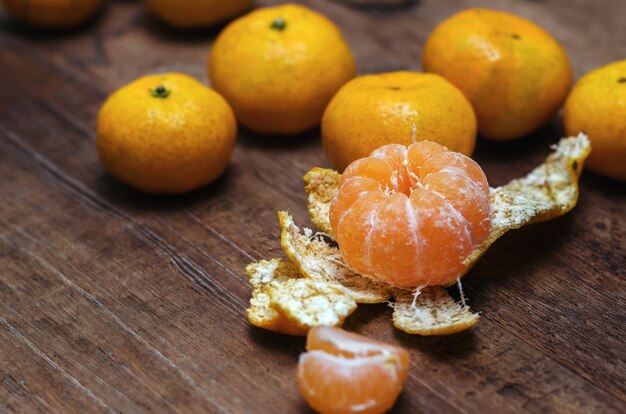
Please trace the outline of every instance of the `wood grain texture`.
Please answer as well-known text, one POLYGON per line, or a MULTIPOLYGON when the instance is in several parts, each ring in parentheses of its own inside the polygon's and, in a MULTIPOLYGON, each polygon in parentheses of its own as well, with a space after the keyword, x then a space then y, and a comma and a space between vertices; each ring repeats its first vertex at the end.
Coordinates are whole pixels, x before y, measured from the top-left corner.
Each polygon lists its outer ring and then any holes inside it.
MULTIPOLYGON (((305 341, 249 327, 244 314, 250 292, 242 268, 253 260, 281 255, 276 210, 288 208, 298 222, 308 222, 301 176, 312 166, 327 166, 317 130, 292 138, 266 139, 241 131, 231 167, 216 184, 182 197, 153 197, 140 194, 107 177, 98 162, 94 142, 94 119, 104 98, 116 88, 148 72, 181 71, 207 81, 205 61, 218 29, 189 33, 174 32, 149 17, 135 1, 109 1, 105 12, 84 28, 65 34, 45 34, 26 29, 0 14, 0 320, 0 412, 184 412, 247 413, 308 412, 295 386, 295 365, 305 341)), ((441 338, 412 337, 394 330, 389 321, 392 312, 384 305, 364 306, 348 319, 346 328, 407 347, 412 355, 411 373, 394 412, 480 413, 485 412, 574 412, 617 413, 626 411, 625 311, 626 297, 626 185, 585 172, 582 178, 579 207, 563 218, 509 233, 495 245, 463 282, 472 307, 483 314, 479 326, 468 332, 441 338)), ((436 24, 455 11, 477 4, 508 10, 538 22, 561 40, 572 60, 576 75, 626 56, 623 1, 567 1, 308 0, 302 2, 335 19, 353 49, 361 73, 418 68, 423 41, 436 24)), ((496 143, 479 140, 475 156, 494 186, 527 172, 544 157, 563 132, 557 118, 548 127, 518 142, 496 143)))

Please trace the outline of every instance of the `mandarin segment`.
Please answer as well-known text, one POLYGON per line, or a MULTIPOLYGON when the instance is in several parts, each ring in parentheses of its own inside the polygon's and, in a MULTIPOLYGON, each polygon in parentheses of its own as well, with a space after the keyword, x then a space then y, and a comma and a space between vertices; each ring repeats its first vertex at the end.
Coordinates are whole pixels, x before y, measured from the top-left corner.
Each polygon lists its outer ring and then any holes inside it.
POLYGON ((335 355, 343 356, 349 358, 378 355, 382 353, 393 354, 397 355, 404 366, 409 366, 409 355, 403 348, 371 339, 362 335, 351 332, 338 328, 326 326, 319 326, 311 329, 307 336, 306 348, 308 351, 319 350, 335 355))
POLYGON ((312 408, 321 413, 366 413, 370 414, 383 413, 392 407, 402 389, 403 384, 407 376, 410 361, 408 352, 402 348, 371 340, 360 335, 329 327, 317 327, 310 330, 307 339, 307 352, 301 355, 297 370, 298 385, 303 396, 312 408))
MULTIPOLYGON (((462 217, 450 204, 442 202, 441 198, 433 192, 417 188, 412 194, 410 199, 414 211, 420 210, 419 221, 419 233, 421 238, 420 249, 420 258, 422 281, 420 287, 438 284, 447 284, 450 280, 454 280, 463 267, 463 259, 472 252, 472 242, 470 233, 465 221, 462 217)), ((402 286, 411 287, 413 279, 409 274, 402 286)))

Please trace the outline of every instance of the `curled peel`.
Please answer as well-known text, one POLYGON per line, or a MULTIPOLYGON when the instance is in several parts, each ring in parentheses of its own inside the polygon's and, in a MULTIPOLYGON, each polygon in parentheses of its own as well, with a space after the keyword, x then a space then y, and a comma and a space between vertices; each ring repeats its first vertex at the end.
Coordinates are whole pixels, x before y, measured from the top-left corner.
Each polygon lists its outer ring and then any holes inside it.
POLYGON ((329 216, 330 203, 337 193, 339 181, 341 176, 338 172, 333 170, 316 167, 304 175, 305 190, 308 195, 308 209, 311 220, 321 231, 332 236, 332 229, 330 225, 329 216))
POLYGON ((281 230, 281 245, 286 254, 304 277, 313 280, 334 283, 339 283, 344 287, 357 303, 380 303, 388 301, 392 294, 392 289, 388 286, 355 273, 346 266, 337 248, 330 245, 321 237, 313 235, 311 230, 305 228, 303 235, 290 215, 281 210, 278 214, 281 230))
POLYGON ((585 160, 591 150, 589 139, 582 133, 575 137, 563 138, 553 147, 554 151, 547 157, 546 161, 525 176, 511 181, 506 185, 493 189, 491 198, 492 210, 492 229, 487 241, 473 252, 465 261, 465 274, 497 239, 510 230, 520 228, 528 224, 544 221, 564 215, 576 206, 579 193, 578 180, 585 160))
POLYGON ((406 291, 396 293, 393 315, 393 323, 395 327, 408 333, 427 336, 452 334, 469 328, 476 324, 480 317, 477 313, 472 313, 467 305, 456 302, 442 286, 424 288, 416 298, 414 292, 406 291))

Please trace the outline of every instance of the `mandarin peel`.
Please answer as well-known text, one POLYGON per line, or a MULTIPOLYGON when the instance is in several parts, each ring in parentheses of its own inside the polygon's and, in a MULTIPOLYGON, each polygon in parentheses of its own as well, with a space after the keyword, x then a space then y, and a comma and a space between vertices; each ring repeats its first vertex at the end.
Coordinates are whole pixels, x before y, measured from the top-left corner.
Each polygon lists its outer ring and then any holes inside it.
POLYGON ((575 207, 579 194, 578 179, 582 171, 584 162, 591 150, 590 142, 587 136, 582 133, 574 137, 563 138, 556 145, 552 146, 553 151, 544 162, 525 176, 511 181, 506 185, 492 189, 492 228, 488 239, 466 259, 464 263, 466 267, 464 274, 469 270, 497 239, 510 230, 518 229, 526 225, 549 220, 564 215, 575 207))
POLYGON ((467 306, 456 303, 443 287, 426 288, 417 298, 412 291, 398 289, 356 274, 347 268, 336 247, 332 246, 319 236, 314 236, 311 230, 305 229, 301 232, 291 216, 285 212, 278 212, 281 229, 281 244, 289 259, 271 259, 249 264, 246 269, 249 283, 253 290, 247 314, 249 320, 253 325, 276 332, 293 335, 304 335, 311 327, 320 325, 341 326, 347 317, 356 309, 357 303, 384 303, 395 297, 394 314, 394 323, 396 327, 410 333, 425 335, 441 335, 460 331, 474 325, 479 317, 471 313, 467 306), (428 318, 419 315, 433 315, 428 318))
POLYGON ((299 323, 290 319, 284 314, 271 307, 271 300, 266 288, 274 281, 285 282, 291 279, 300 277, 297 269, 289 260, 283 259, 271 259, 249 264, 246 268, 246 272, 249 283, 253 289, 250 301, 250 305, 246 311, 246 315, 250 323, 255 326, 275 332, 301 336, 306 334, 307 329, 299 323))
MULTIPOLYGON (((510 230, 519 228, 525 225, 558 217, 565 214, 575 206, 578 198, 578 179, 585 160, 591 150, 589 141, 586 135, 580 134, 575 137, 562 138, 553 148, 554 150, 545 161, 526 176, 516 179, 503 186, 491 189, 492 224, 490 232, 485 242, 471 253, 464 262, 465 267, 458 277, 463 276, 497 239, 510 230)), ((320 213, 330 209, 329 195, 337 192, 341 178, 340 174, 333 170, 320 168, 314 168, 305 175, 305 189, 308 194, 308 207, 313 223, 321 229, 329 229, 330 218, 320 213)), ((449 281, 446 285, 455 284, 456 278, 449 281)), ((333 234, 325 230, 329 234, 333 234)))
MULTIPOLYGON (((378 284, 349 270, 337 249, 324 239, 307 230, 303 234, 288 213, 280 212, 281 232, 281 244, 290 260, 274 259, 249 265, 247 269, 249 281, 253 288, 251 306, 247 311, 249 320, 254 325, 278 332, 302 335, 322 318, 298 319, 307 312, 320 312, 314 307, 286 305, 289 292, 283 285, 288 281, 302 279, 318 283, 316 293, 322 298, 339 285, 344 285, 344 296, 353 301, 367 302, 359 294, 377 298, 373 303, 391 296, 395 297, 393 320, 395 327, 409 333, 423 335, 441 335, 454 333, 473 327, 481 316, 471 312, 465 303, 456 303, 443 286, 424 287, 417 297, 412 291, 378 284), (281 293, 270 300, 267 291, 269 284, 280 287, 272 289, 281 293), (331 289, 320 289, 324 284, 331 284, 331 289), (292 309, 299 308, 305 310, 299 313, 292 309)), ((523 177, 497 188, 491 188, 492 226, 486 241, 465 260, 463 272, 446 285, 452 285, 471 268, 493 242, 510 230, 563 215, 575 207, 578 196, 578 178, 590 149, 589 141, 583 133, 575 137, 561 139, 545 162, 523 177)), ((309 213, 314 224, 323 231, 328 238, 333 238, 328 214, 330 203, 337 191, 341 177, 336 171, 315 167, 305 175, 305 187, 308 194, 309 213)), ((343 309, 332 321, 339 325, 353 311, 352 307, 343 305, 343 309)), ((336 309, 331 305, 341 303, 336 297, 326 298, 322 301, 327 304, 325 309, 336 309)))
POLYGON ((463 303, 457 303, 443 287, 434 286, 425 288, 417 293, 406 291, 398 292, 395 297, 395 302, 391 305, 394 309, 392 319, 395 327, 410 334, 418 334, 423 336, 444 335, 456 333, 474 326, 479 320, 479 314, 471 312, 468 306, 463 303))
POLYGON ((330 203, 337 193, 339 182, 342 176, 337 171, 323 168, 315 167, 304 175, 305 190, 308 195, 308 210, 310 218, 313 224, 322 231, 332 237, 332 229, 330 225, 329 216, 330 203))
POLYGON ((251 324, 274 332, 298 336, 304 336, 312 326, 323 325, 341 326, 346 318, 356 309, 357 305, 351 296, 341 284, 333 282, 308 279, 303 278, 296 266, 288 259, 276 259, 264 260, 247 265, 246 270, 249 283, 253 289, 250 301, 250 305, 246 311, 247 318, 251 324))
POLYGON ((305 228, 303 234, 288 213, 281 211, 278 214, 281 230, 281 245, 284 251, 298 269, 303 277, 314 280, 332 283, 340 283, 357 303, 383 303, 390 299, 392 292, 391 288, 383 283, 377 282, 357 274, 348 268, 342 258, 337 247, 332 246, 326 242, 318 235, 312 235, 312 231, 305 228))
POLYGON ((270 307, 287 317, 290 321, 294 321, 298 327, 305 331, 314 326, 341 326, 347 317, 356 310, 357 304, 340 283, 319 281, 303 278, 291 279, 284 282, 272 282, 267 289, 270 300, 270 307))

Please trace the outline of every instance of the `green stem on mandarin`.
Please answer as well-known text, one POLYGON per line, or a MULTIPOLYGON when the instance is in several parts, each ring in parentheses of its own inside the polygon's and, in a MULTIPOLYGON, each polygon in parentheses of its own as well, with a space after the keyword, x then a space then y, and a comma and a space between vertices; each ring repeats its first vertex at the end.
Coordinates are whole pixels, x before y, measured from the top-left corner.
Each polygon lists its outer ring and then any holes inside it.
POLYGON ((282 18, 280 17, 276 17, 273 21, 270 27, 275 30, 281 31, 285 30, 285 29, 287 25, 286 21, 282 18))
POLYGON ((151 95, 156 98, 164 99, 168 97, 171 93, 171 90, 166 89, 163 85, 160 85, 155 88, 151 90, 151 95))

